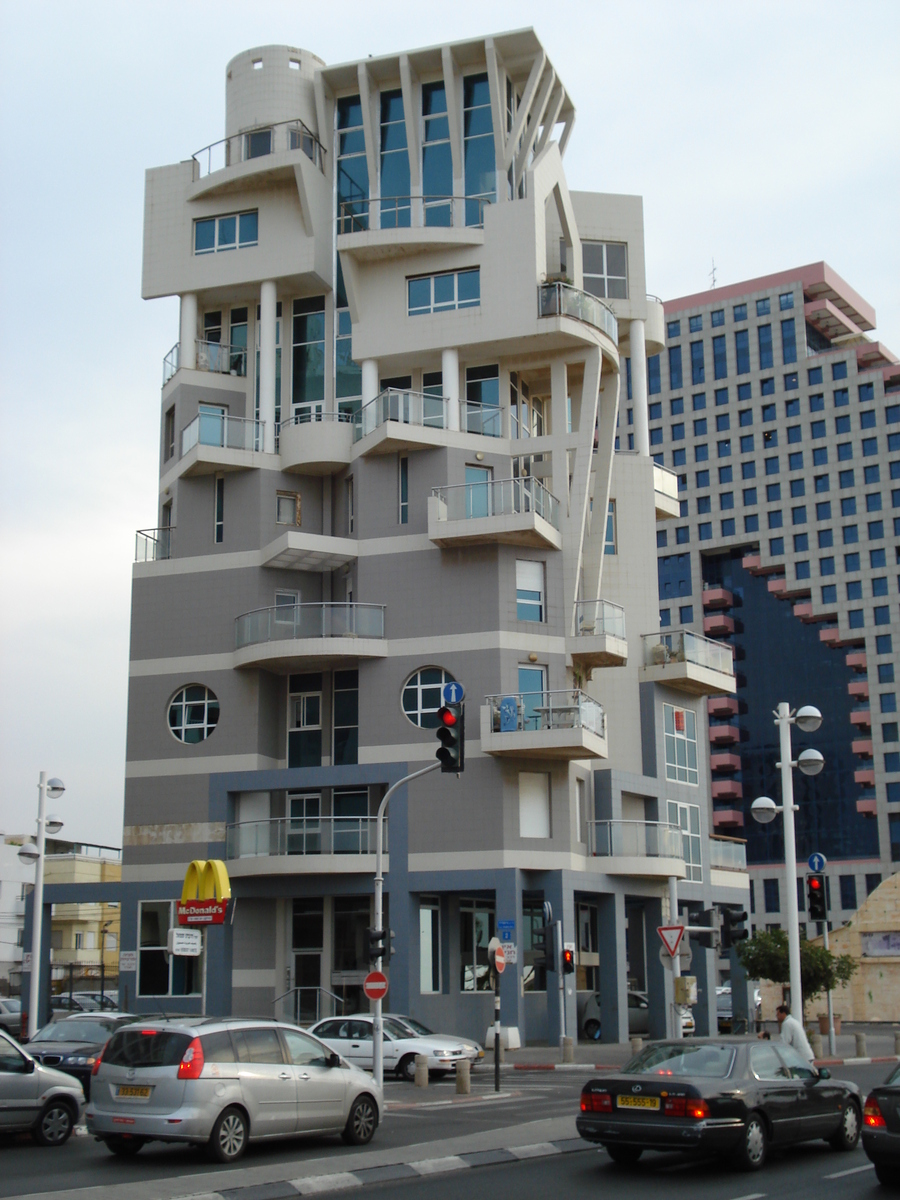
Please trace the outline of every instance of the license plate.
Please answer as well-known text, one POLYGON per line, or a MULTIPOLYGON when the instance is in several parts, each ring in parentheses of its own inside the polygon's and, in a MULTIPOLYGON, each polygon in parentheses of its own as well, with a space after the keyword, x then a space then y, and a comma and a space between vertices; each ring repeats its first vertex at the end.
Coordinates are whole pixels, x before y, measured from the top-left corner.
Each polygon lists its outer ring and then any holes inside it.
POLYGON ((634 1108, 650 1110, 659 1110, 660 1106, 660 1102, 658 1097, 644 1096, 637 1096, 619 1095, 617 1098, 617 1108, 634 1108))
POLYGON ((149 1099, 152 1089, 148 1086, 120 1085, 116 1087, 116 1098, 121 1099, 149 1099))

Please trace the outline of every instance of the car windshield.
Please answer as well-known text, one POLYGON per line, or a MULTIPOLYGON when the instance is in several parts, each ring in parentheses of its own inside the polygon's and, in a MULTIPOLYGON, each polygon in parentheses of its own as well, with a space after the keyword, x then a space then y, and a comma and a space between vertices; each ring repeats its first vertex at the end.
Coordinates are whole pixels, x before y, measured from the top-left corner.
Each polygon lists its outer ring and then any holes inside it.
POLYGON ((56 1022, 46 1026, 36 1033, 33 1042, 105 1043, 112 1032, 112 1027, 104 1022, 87 1018, 73 1021, 56 1022))
POLYGON ((410 1035, 409 1030, 402 1024, 390 1018, 385 1018, 383 1023, 385 1031, 389 1033, 394 1037, 400 1039, 407 1039, 410 1035))
POLYGON ((432 1036, 434 1032, 422 1023, 410 1017, 405 1016, 399 1019, 405 1027, 406 1026, 418 1036, 432 1036))
POLYGON ((622 1070, 627 1074, 648 1074, 668 1076, 700 1076, 716 1078, 726 1078, 730 1072, 735 1052, 732 1046, 702 1044, 690 1046, 680 1043, 653 1045, 646 1048, 628 1063, 622 1070))
POLYGON ((7 1011, 13 1013, 17 1013, 21 1012, 21 1003, 19 999, 14 998, 10 998, 3 1001, 4 1006, 7 1011))

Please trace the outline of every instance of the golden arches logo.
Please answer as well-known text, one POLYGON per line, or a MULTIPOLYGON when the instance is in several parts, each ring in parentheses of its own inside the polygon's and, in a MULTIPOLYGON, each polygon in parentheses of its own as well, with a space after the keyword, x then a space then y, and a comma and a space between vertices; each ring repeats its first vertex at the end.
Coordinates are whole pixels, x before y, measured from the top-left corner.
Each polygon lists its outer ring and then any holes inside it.
POLYGON ((185 925, 223 924, 228 901, 231 897, 231 887, 226 866, 222 860, 195 860, 190 863, 185 876, 181 899, 177 909, 179 923, 185 925))

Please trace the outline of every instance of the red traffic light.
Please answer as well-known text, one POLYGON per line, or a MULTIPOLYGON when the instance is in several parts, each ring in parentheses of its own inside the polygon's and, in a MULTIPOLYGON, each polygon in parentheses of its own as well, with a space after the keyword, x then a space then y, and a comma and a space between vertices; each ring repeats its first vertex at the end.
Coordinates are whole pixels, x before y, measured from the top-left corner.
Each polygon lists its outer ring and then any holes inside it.
POLYGON ((573 973, 575 969, 575 954, 573 950, 568 948, 564 948, 562 954, 562 967, 565 974, 573 973))
POLYGON ((458 716, 456 711, 451 706, 443 706, 438 713, 438 717, 443 725, 449 727, 455 726, 458 722, 458 716))
POLYGON ((814 876, 811 876, 808 882, 809 889, 812 891, 819 891, 822 887, 822 883, 820 879, 814 876))

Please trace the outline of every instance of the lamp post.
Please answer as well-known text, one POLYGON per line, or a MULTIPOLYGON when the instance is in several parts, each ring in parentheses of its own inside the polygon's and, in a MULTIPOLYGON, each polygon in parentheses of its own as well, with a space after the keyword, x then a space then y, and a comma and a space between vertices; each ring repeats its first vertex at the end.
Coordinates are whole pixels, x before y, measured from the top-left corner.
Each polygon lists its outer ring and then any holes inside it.
POLYGON ((46 833, 54 835, 63 828, 63 822, 59 818, 45 816, 46 798, 56 799, 64 793, 65 787, 61 780, 54 778, 47 781, 46 772, 41 771, 39 778, 39 801, 36 837, 34 845, 26 844, 21 847, 18 856, 23 863, 35 865, 35 881, 33 897, 30 990, 28 1017, 28 1038, 32 1038, 37 1031, 40 995, 41 951, 45 846, 46 833))
POLYGON ((114 922, 111 918, 102 925, 100 932, 100 1011, 103 1012, 105 1005, 105 941, 107 932, 114 922))
POLYGON ((812 749, 803 750, 797 760, 792 760, 790 725, 795 724, 804 732, 813 732, 819 728, 823 717, 815 706, 804 706, 793 712, 787 702, 781 702, 774 712, 775 722, 779 729, 780 743, 780 761, 776 764, 781 770, 782 806, 777 806, 771 798, 763 796, 753 801, 751 812, 755 820, 763 824, 771 822, 780 811, 783 816, 786 887, 786 906, 789 959, 791 1010, 802 1023, 803 1017, 800 954, 799 919, 797 896, 797 883, 793 785, 792 768, 797 765, 805 775, 817 775, 822 769, 825 760, 819 751, 812 749))

